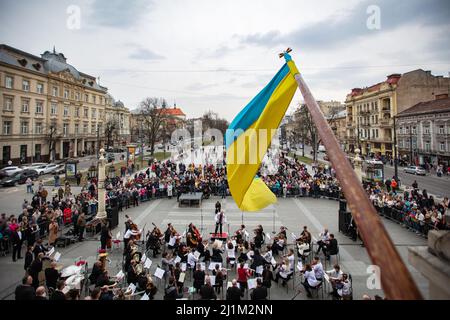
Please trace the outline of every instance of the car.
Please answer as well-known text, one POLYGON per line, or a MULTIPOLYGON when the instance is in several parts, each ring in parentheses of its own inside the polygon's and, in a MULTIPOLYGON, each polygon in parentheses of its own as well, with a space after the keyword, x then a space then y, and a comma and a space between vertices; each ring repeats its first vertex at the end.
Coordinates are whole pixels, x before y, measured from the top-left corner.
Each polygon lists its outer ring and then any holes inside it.
POLYGON ((35 169, 45 165, 47 165, 47 163, 33 163, 29 165, 22 166, 23 169, 35 169))
POLYGON ((14 173, 21 172, 23 169, 16 166, 8 166, 6 167, 1 169, 0 171, 9 176, 13 175, 14 173))
POLYGON ((108 153, 107 155, 107 159, 108 163, 115 161, 115 155, 112 153, 108 153))
POLYGON ((326 150, 324 145, 319 145, 318 150, 318 152, 326 152, 326 150))
POLYGON ((22 171, 14 173, 13 175, 5 177, 4 178, 0 180, 0 185, 5 186, 14 186, 17 184, 24 184, 29 177, 33 180, 37 178, 39 176, 36 170, 32 169, 26 169, 22 171))
POLYGON ((405 167, 404 170, 405 173, 409 173, 417 175, 421 175, 425 176, 426 175, 426 171, 423 167, 417 166, 407 166, 409 167, 405 167))
POLYGON ((66 170, 65 168, 65 164, 58 164, 56 168, 53 171, 53 173, 58 174, 64 174, 66 170))
POLYGON ((49 164, 43 165, 35 169, 38 173, 40 175, 52 173, 58 166, 57 164, 51 163, 49 164))

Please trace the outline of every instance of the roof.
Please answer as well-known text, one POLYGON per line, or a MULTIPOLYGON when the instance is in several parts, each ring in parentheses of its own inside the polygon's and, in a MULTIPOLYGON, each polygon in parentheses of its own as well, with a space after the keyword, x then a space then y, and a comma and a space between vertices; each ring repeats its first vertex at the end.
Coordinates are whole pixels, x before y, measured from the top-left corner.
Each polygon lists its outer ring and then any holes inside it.
POLYGON ((392 75, 388 75, 386 80, 382 82, 377 83, 371 86, 364 88, 354 88, 349 95, 353 97, 356 96, 363 94, 365 92, 371 92, 378 91, 384 83, 385 84, 391 85, 395 85, 398 83, 402 76, 401 74, 390 74, 392 75))
POLYGON ((173 116, 185 116, 184 112, 179 108, 175 107, 171 108, 162 108, 161 111, 162 114, 173 116))
POLYGON ((99 85, 97 82, 95 77, 78 71, 75 67, 67 63, 67 60, 63 53, 57 53, 53 48, 53 51, 46 51, 39 57, 9 46, 4 44, 0 44, 0 62, 20 68, 46 75, 50 73, 58 73, 64 71, 68 71, 75 79, 83 81, 83 85, 89 88, 93 88, 97 90, 106 92, 107 88, 99 85))
POLYGON ((441 98, 443 99, 438 99, 430 101, 424 102, 419 103, 399 113, 396 117, 401 117, 413 115, 418 115, 422 114, 433 113, 450 112, 450 98, 441 98))

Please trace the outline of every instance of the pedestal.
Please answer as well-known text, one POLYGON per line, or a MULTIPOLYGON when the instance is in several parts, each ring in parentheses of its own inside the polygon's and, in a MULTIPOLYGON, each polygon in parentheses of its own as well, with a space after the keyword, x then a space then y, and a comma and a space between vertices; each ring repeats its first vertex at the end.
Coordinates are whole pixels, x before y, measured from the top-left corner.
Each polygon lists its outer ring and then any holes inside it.
POLYGON ((96 219, 105 219, 107 218, 107 214, 105 208, 105 194, 106 192, 104 184, 105 179, 106 175, 106 161, 104 157, 104 149, 100 149, 100 157, 98 163, 98 208, 97 212, 96 219))

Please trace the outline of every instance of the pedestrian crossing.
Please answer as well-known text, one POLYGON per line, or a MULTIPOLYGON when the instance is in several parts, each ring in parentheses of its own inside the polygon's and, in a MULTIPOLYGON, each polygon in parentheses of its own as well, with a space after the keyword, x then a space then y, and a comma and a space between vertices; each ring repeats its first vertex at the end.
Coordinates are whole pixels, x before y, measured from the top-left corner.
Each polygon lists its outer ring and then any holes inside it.
MULTIPOLYGON (((283 222, 280 218, 276 207, 272 205, 258 212, 242 212, 233 201, 225 200, 221 202, 226 218, 227 223, 224 223, 222 231, 232 234, 243 224, 250 233, 257 225, 261 224, 265 232, 278 231, 283 222)), ((215 226, 215 206, 216 200, 204 200, 202 204, 201 208, 179 208, 177 202, 173 205, 161 223, 161 227, 165 228, 170 222, 179 233, 186 229, 191 222, 200 230, 204 237, 209 233, 214 232, 215 226)))

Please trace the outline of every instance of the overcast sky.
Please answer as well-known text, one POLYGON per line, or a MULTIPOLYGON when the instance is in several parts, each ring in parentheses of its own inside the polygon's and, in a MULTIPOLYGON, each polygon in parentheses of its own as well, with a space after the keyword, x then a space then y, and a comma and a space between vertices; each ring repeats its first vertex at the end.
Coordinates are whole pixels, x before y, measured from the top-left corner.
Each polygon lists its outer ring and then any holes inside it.
MULTIPOLYGON (((54 47, 68 58, 68 62, 81 71, 101 78, 100 83, 108 88, 110 93, 131 109, 135 109, 143 98, 149 96, 165 97, 171 106, 175 102, 190 117, 201 116, 206 110, 213 110, 230 120, 262 89, 284 63, 276 55, 288 46, 293 48, 292 56, 317 100, 343 100, 352 87, 363 87, 385 80, 386 75, 418 69, 431 70, 433 74, 447 76, 450 69, 450 0, 348 0, 344 1, 326 0, 317 1, 283 0, 273 1, 251 0, 150 0, 60 0, 56 1, 0 0, 0 42, 37 55, 54 47), (78 30, 75 15, 66 12, 71 4, 80 8, 80 25, 78 30), (380 29, 372 18, 371 4, 380 7, 380 29), (367 25, 368 18, 372 24, 367 25)), ((297 104, 301 97, 297 92, 291 106, 297 104)))

